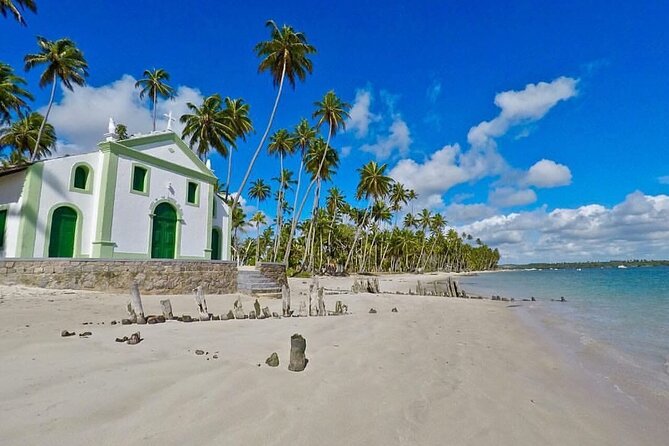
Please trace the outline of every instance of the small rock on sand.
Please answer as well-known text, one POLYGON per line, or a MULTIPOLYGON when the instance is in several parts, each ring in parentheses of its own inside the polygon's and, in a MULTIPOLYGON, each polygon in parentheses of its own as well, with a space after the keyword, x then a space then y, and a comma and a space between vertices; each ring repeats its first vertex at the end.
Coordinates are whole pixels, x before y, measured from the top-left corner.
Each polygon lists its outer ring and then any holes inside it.
POLYGON ((92 332, 88 331, 82 333, 80 333, 79 336, 82 337, 87 337, 92 335, 92 332))
POLYGON ((132 324, 132 321, 129 319, 122 319, 121 323, 123 324, 121 325, 128 325, 132 324))
POLYGON ((117 342, 125 342, 129 339, 127 338, 129 337, 125 336, 122 338, 118 338, 118 337, 114 340, 117 342))
POLYGON ((142 340, 140 336, 140 332, 135 332, 137 333, 133 333, 127 341, 127 344, 130 345, 135 345, 141 342, 142 340))
POLYGON ((392 308, 391 312, 396 313, 398 312, 398 310, 395 306, 394 308, 392 308))
POLYGON ((279 358, 277 353, 273 352, 266 360, 266 364, 271 367, 277 367, 279 364, 279 358))
POLYGON ((70 332, 66 330, 64 330, 61 332, 61 336, 64 337, 74 336, 77 333, 73 332, 70 332))
POLYGON ((378 311, 373 308, 370 308, 369 313, 372 314, 376 314, 377 312, 378 311))
POLYGON ((199 350, 195 350, 195 354, 198 355, 203 355, 206 353, 202 350, 198 349, 199 350))

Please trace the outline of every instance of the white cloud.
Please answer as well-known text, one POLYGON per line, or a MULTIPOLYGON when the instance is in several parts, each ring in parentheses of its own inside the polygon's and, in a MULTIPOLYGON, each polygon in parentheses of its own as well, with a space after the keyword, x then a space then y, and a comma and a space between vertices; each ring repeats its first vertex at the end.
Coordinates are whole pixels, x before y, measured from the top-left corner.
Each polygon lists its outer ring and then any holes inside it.
MULTIPOLYGON (((139 99, 139 92, 134 87, 136 79, 129 75, 123 75, 120 79, 109 84, 98 87, 89 86, 75 87, 74 91, 65 90, 61 101, 54 104, 48 120, 54 125, 61 144, 69 153, 95 150, 97 142, 104 140, 103 135, 107 130, 107 125, 110 115, 118 123, 124 123, 128 128, 129 134, 138 133, 149 133, 152 129, 152 116, 149 107, 139 99)), ((201 103, 203 98, 199 90, 180 85, 175 92, 175 99, 171 101, 159 100, 157 108, 158 117, 157 129, 165 129, 166 121, 163 115, 171 110, 177 120, 172 127, 176 133, 180 134, 183 126, 178 122, 178 118, 187 111, 186 102, 201 103)), ((39 111, 44 113, 45 107, 39 111)))
POLYGON ((669 195, 648 196, 638 191, 628 195, 623 202, 609 209, 596 203, 572 209, 556 209, 550 212, 544 207, 532 211, 493 216, 456 228, 480 238, 501 251, 505 262, 591 260, 635 258, 669 258, 669 195))
MULTIPOLYGON (((495 149, 469 150, 463 153, 458 144, 446 146, 430 155, 422 164, 412 159, 404 159, 399 161, 388 174, 395 180, 414 190, 420 195, 428 196, 433 195, 440 196, 454 186, 503 171, 507 167, 505 162, 495 149)), ((437 202, 433 198, 431 202, 437 202)))
POLYGON ((442 86, 441 82, 435 79, 428 88, 426 92, 426 95, 430 103, 434 104, 440 95, 442 87, 442 86))
POLYGON ((447 206, 444 212, 446 218, 449 223, 461 225, 492 216, 496 214, 497 210, 494 208, 482 203, 470 204, 454 203, 448 206, 447 206))
POLYGON ((530 189, 523 189, 519 190, 509 187, 500 187, 491 191, 489 195, 489 202, 493 205, 501 208, 508 207, 521 206, 533 203, 537 200, 536 193, 530 189))
POLYGON ((549 188, 568 185, 571 183, 572 175, 570 169, 566 166, 547 159, 542 159, 529 168, 524 182, 528 185, 543 188, 549 188))
POLYGON ((365 138, 368 134, 370 123, 376 122, 381 118, 377 115, 371 113, 370 108, 372 100, 372 91, 365 89, 359 89, 356 93, 355 101, 349 112, 349 118, 346 123, 347 131, 356 131, 356 138, 365 138))
POLYGON ((350 146, 343 146, 341 150, 341 158, 345 158, 349 156, 352 150, 352 147, 350 146))
POLYGON ((521 91, 512 90, 499 93, 495 96, 494 102, 501 110, 500 114, 491 121, 484 121, 471 128, 468 134, 468 142, 475 147, 485 147, 494 146, 494 139, 505 134, 509 128, 515 125, 536 121, 540 119, 553 107, 559 102, 574 97, 577 93, 576 87, 578 80, 562 76, 549 83, 541 82, 534 84, 529 84, 521 91))
POLYGON ((669 184, 669 175, 665 176, 662 176, 658 177, 658 182, 661 184, 669 184))
POLYGON ((361 146, 360 150, 374 154, 376 158, 381 160, 389 158, 396 151, 403 156, 407 154, 412 140, 410 135, 410 131, 406 123, 400 116, 396 115, 388 130, 389 135, 378 135, 375 144, 366 144, 361 146))

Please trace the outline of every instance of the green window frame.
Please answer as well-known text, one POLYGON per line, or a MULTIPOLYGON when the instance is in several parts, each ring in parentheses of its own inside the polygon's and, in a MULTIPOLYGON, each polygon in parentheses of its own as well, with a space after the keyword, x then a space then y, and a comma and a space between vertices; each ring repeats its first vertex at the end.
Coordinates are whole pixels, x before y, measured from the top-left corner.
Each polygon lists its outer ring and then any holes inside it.
POLYGON ((189 180, 187 183, 186 203, 190 205, 199 206, 199 198, 200 190, 199 183, 189 180))
POLYGON ((0 212, 0 250, 4 250, 4 246, 6 227, 7 213, 7 209, 1 209, 0 212))
POLYGON ((90 194, 92 189, 92 181, 93 169, 86 163, 77 163, 72 168, 70 186, 70 191, 90 194))
POLYGON ((149 191, 149 184, 150 172, 148 168, 144 166, 137 164, 132 164, 131 192, 146 195, 148 195, 149 191))

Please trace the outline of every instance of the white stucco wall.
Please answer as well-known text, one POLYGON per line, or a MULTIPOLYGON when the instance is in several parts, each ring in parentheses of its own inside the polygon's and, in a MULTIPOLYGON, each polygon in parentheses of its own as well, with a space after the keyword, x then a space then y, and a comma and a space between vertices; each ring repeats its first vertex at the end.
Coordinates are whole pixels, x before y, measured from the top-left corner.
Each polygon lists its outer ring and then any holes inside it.
POLYGON ((95 215, 97 199, 99 192, 99 177, 100 170, 99 165, 100 151, 84 154, 43 161, 44 165, 42 176, 42 184, 36 226, 37 230, 33 257, 47 257, 47 247, 49 220, 51 211, 61 205, 74 205, 80 212, 81 223, 77 225, 81 230, 81 234, 76 236, 80 242, 80 246, 75 248, 75 252, 79 252, 81 256, 90 256, 96 221, 95 215), (74 166, 82 162, 86 163, 91 169, 89 181, 91 185, 89 193, 70 190, 74 166))
POLYGON ((0 210, 7 209, 7 217, 5 229, 5 239, 4 248, 0 250, 0 258, 9 257, 15 257, 17 247, 20 216, 21 197, 27 170, 0 177, 0 210))
POLYGON ((133 148, 135 149, 152 156, 186 167, 196 170, 198 169, 191 159, 178 147, 176 143, 167 143, 163 141, 135 147, 133 148))
POLYGON ((180 256, 204 258, 207 247, 207 232, 209 205, 209 185, 199 180, 189 178, 147 163, 139 162, 121 155, 118 161, 118 173, 113 214, 112 239, 116 244, 115 252, 150 255, 149 250, 152 226, 151 213, 159 201, 168 201, 175 207, 180 218, 180 246, 177 250, 180 256), (141 165, 149 170, 148 196, 131 192, 132 170, 134 165, 141 165), (188 180, 199 183, 199 206, 186 204, 188 180))

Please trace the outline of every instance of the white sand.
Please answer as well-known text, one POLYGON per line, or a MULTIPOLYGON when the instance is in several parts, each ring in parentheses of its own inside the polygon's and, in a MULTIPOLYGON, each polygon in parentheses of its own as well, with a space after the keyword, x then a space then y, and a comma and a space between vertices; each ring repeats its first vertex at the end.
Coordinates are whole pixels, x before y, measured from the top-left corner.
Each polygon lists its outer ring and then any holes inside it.
MULTIPOLYGON (((627 405, 622 396, 604 392, 589 382, 577 366, 560 361, 514 314, 508 303, 431 297, 362 294, 325 297, 330 309, 338 298, 349 304, 350 316, 186 323, 172 322, 150 326, 109 326, 110 320, 124 317, 126 296, 7 287, 0 289, 0 445, 214 444, 243 445, 617 445, 667 444, 669 429, 659 421, 663 415, 646 413, 642 407, 627 405), (295 332, 306 336, 309 364, 303 373, 287 371, 290 337, 295 332), (135 346, 117 343, 113 339, 140 330, 145 341, 135 346), (59 336, 62 329, 94 332, 90 338, 59 336), (270 368, 263 362, 275 350, 282 361, 278 368, 270 368), (205 350, 209 355, 195 356, 195 349, 205 350), (379 314, 367 314, 370 307, 376 308, 379 314)), ((192 296, 169 296, 176 314, 197 314, 192 296)), ((382 290, 406 289, 416 281, 410 275, 382 278, 382 290)), ((208 296, 209 311, 226 314, 236 296, 208 296)), ((144 296, 146 313, 160 313, 159 296, 144 296)), ((294 308, 299 304, 298 290, 306 290, 306 280, 291 280, 294 308)), ((322 279, 326 288, 350 288, 350 279, 322 279)), ((281 302, 274 300, 260 303, 280 312, 281 302)), ((245 310, 252 310, 252 299, 244 299, 245 310)))

